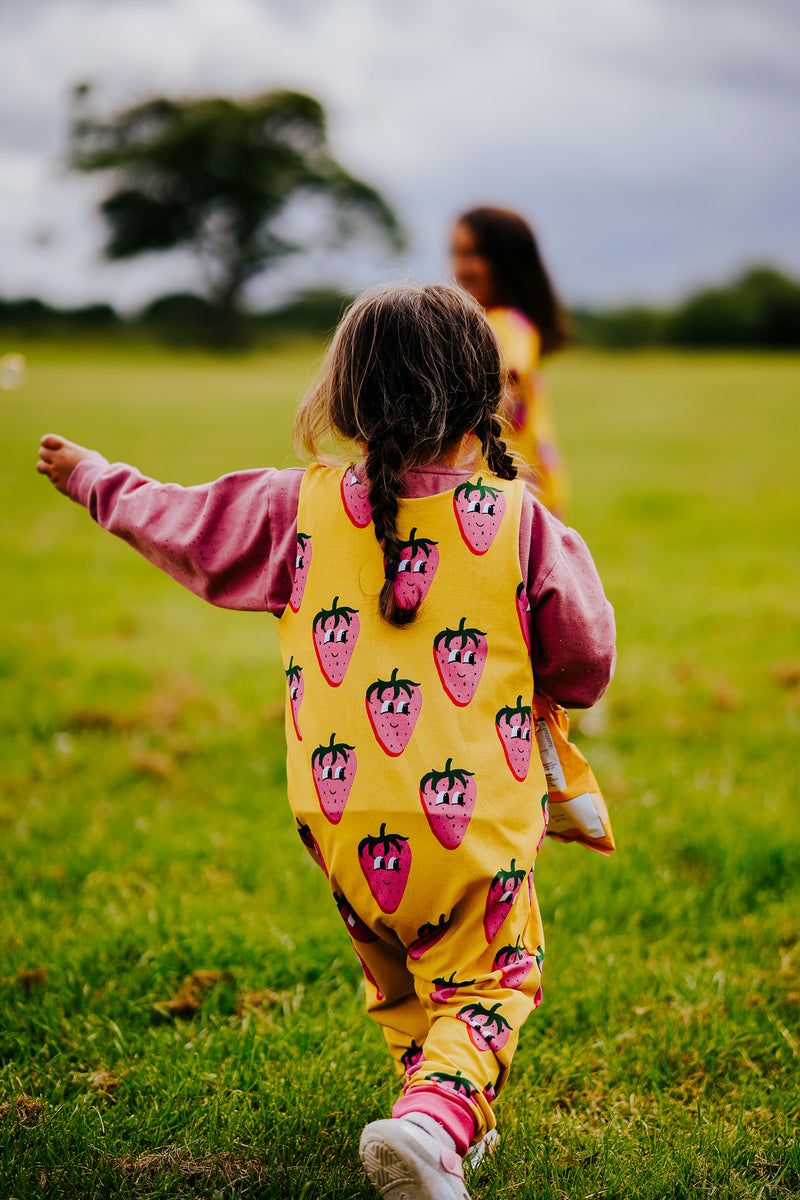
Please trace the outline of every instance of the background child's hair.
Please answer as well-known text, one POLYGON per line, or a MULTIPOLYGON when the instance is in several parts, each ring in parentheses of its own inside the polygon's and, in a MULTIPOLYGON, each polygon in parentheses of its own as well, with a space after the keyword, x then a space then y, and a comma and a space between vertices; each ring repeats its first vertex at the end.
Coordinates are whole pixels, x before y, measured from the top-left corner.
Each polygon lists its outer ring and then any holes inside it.
POLYGON ((568 339, 568 325, 555 291, 541 257, 533 230, 521 216, 510 210, 488 206, 480 206, 461 213, 456 222, 466 225, 474 235, 479 252, 489 263, 494 293, 494 303, 498 306, 516 308, 526 316, 536 328, 540 338, 542 355, 546 355, 562 347, 568 339))
POLYGON ((395 600, 392 578, 402 550, 396 528, 397 510, 407 467, 436 461, 468 431, 478 435, 489 470, 503 479, 514 479, 517 471, 504 443, 497 410, 504 393, 505 374, 498 342, 480 307, 461 289, 439 285, 393 285, 367 292, 352 305, 339 327, 327 355, 319 383, 301 404, 295 424, 296 445, 316 458, 322 437, 333 431, 363 445, 374 531, 386 559, 387 575, 379 600, 382 616, 393 625, 406 625, 415 619, 416 609, 402 609, 395 600))

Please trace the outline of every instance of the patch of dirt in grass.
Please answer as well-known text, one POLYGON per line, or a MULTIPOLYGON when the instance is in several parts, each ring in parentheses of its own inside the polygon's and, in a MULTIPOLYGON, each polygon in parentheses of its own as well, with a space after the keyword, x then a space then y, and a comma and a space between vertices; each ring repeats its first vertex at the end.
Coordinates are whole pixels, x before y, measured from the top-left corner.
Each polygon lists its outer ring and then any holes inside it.
POLYGON ((44 987, 47 979, 47 970, 43 965, 38 967, 29 969, 20 969, 17 973, 15 980, 16 985, 22 989, 27 996, 31 996, 35 990, 44 987))
POLYGON ((19 1127, 25 1129, 33 1129, 40 1124, 44 1108, 44 1104, 41 1100, 22 1093, 11 1101, 0 1103, 0 1123, 10 1119, 19 1127))
POLYGON ((197 1015, 205 997, 223 978, 218 971, 201 969, 194 971, 184 979, 174 997, 168 1000, 158 1002, 152 1007, 158 1015, 174 1019, 190 1020, 197 1015))
POLYGON ((110 1159, 109 1165, 127 1179, 137 1183, 157 1182, 166 1173, 175 1173, 187 1179, 211 1180, 233 1187, 243 1184, 267 1182, 272 1176, 268 1165, 259 1161, 239 1158, 228 1152, 213 1156, 195 1157, 186 1149, 168 1148, 141 1156, 110 1159))

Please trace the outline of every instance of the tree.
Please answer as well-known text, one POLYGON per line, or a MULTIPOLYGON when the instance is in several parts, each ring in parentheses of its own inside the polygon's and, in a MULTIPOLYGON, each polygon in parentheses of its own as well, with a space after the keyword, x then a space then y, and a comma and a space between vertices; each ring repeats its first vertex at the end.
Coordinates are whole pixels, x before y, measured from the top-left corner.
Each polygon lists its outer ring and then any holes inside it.
POLYGON ((325 113, 319 102, 308 95, 282 89, 240 101, 219 97, 189 100, 156 97, 103 119, 90 112, 88 84, 74 90, 74 108, 70 131, 70 164, 80 172, 112 172, 112 189, 99 206, 109 230, 105 256, 116 260, 188 247, 198 253, 203 263, 219 341, 228 344, 241 340, 244 285, 281 258, 304 247, 281 236, 278 219, 304 196, 323 200, 327 224, 337 242, 351 237, 368 227, 399 249, 403 237, 395 214, 374 188, 349 173, 332 155, 327 144, 325 113))

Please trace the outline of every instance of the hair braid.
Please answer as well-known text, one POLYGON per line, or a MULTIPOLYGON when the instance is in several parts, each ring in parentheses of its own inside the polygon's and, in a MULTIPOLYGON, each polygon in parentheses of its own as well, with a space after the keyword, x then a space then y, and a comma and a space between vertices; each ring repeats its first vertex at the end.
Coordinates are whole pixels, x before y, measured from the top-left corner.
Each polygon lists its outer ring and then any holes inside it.
POLYGON ((512 457, 509 453, 502 435, 502 424, 497 414, 487 412, 480 428, 476 430, 480 438, 485 458, 492 472, 501 479, 512 480, 517 477, 517 468, 512 457))
POLYGON ((417 610, 402 608, 396 602, 394 590, 394 577, 402 548, 396 527, 399 497, 404 481, 405 456, 393 432, 387 431, 381 435, 377 435, 369 442, 365 464, 375 537, 383 549, 387 575, 380 593, 379 605, 382 616, 393 625, 405 625, 413 622, 417 610))

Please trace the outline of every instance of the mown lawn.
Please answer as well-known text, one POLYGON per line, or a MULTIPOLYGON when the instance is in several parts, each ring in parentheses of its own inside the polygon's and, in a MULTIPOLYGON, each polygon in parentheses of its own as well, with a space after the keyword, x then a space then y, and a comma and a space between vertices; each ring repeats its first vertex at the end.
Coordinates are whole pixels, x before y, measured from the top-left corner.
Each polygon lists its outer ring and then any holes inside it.
MULTIPOLYGON (((158 476, 191 484, 242 467, 289 463, 292 410, 318 359, 319 347, 308 344, 231 361, 151 350, 31 345, 27 385, 0 395, 3 583, 0 593, 0 1197, 370 1197, 356 1158, 360 1128, 390 1106, 395 1081, 379 1035, 362 1017, 362 977, 322 878, 300 847, 285 797, 281 670, 273 619, 206 607, 105 534, 33 472, 38 436, 53 429, 158 476)), ((573 480, 573 522, 590 543, 618 616, 620 655, 616 681, 577 734, 605 788, 620 849, 608 861, 576 847, 548 844, 536 872, 548 940, 544 1004, 525 1029, 511 1083, 498 1102, 502 1149, 470 1184, 475 1199, 718 1197, 784 1198, 800 1194, 800 948, 800 770, 800 566, 797 495, 799 360, 762 357, 571 355, 551 370, 552 397, 573 480)))

